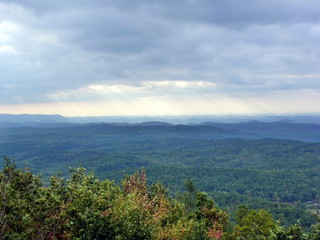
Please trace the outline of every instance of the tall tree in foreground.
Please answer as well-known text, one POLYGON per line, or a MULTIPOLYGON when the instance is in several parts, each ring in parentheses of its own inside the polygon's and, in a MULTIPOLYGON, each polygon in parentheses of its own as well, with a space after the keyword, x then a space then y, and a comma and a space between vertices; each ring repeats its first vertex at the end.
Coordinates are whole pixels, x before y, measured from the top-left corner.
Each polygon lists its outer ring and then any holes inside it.
POLYGON ((44 187, 39 177, 35 176, 27 169, 19 169, 6 157, 3 169, 0 173, 0 240, 23 239, 39 240, 44 239, 68 240, 73 239, 89 240, 93 239, 138 240, 215 240, 219 239, 232 240, 286 240, 290 239, 301 240, 320 240, 320 224, 315 224, 309 234, 304 234, 300 225, 295 225, 285 228, 279 225, 272 215, 263 210, 251 210, 243 206, 239 208, 236 219, 237 223, 233 230, 226 232, 228 225, 228 215, 223 211, 218 209, 214 201, 205 193, 196 191, 190 182, 186 192, 192 197, 191 201, 180 201, 169 196, 168 191, 159 182, 148 187, 146 173, 143 169, 139 172, 124 178, 121 187, 109 180, 100 181, 93 173, 86 173, 85 169, 79 168, 72 169, 70 178, 66 180, 58 176, 52 176, 48 187, 44 187))
POLYGON ((101 181, 95 177, 93 173, 87 174, 84 168, 72 169, 70 179, 65 180, 58 176, 51 177, 49 187, 44 187, 39 177, 35 176, 27 169, 18 169, 9 159, 5 157, 5 165, 0 174, 0 240, 9 239, 94 239, 141 240, 145 239, 164 240, 198 240, 221 239, 223 235, 224 227, 227 221, 226 214, 216 208, 213 200, 203 193, 196 193, 192 207, 170 197, 167 190, 158 182, 148 187, 146 171, 142 170, 123 179, 121 187, 108 180, 101 181))

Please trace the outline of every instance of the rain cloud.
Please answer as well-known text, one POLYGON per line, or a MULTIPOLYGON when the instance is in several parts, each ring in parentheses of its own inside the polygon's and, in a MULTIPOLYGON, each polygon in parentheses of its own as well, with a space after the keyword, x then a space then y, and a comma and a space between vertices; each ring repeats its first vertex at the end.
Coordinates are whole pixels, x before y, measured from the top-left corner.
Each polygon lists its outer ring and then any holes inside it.
MULTIPOLYGON (((93 0, 71 0, 67 2, 31 0, 0 0, 0 108, 9 105, 72 102, 86 102, 121 101, 123 104, 152 98, 170 105, 170 99, 175 99, 171 104, 177 104, 179 98, 198 100, 200 105, 205 103, 207 99, 230 99, 250 105, 250 100, 262 103, 251 112, 282 112, 281 108, 272 109, 273 99, 278 99, 287 110, 286 95, 289 102, 295 95, 309 104, 320 99, 320 5, 317 0, 291 0, 275 1, 251 0, 239 1, 235 0, 225 1, 215 0, 139 1, 119 0, 115 1, 93 0)), ((320 112, 320 108, 314 104, 308 111, 320 112)), ((303 111, 303 105, 298 108, 288 108, 294 112, 303 111)), ((244 109, 243 113, 251 111, 244 109)))

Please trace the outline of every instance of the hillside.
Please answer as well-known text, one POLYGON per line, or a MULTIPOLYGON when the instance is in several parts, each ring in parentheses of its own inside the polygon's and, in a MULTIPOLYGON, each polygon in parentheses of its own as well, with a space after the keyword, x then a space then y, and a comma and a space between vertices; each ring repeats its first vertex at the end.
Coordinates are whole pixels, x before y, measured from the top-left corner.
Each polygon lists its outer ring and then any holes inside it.
POLYGON ((199 192, 191 181, 187 180, 185 184, 185 191, 179 194, 174 198, 169 195, 167 189, 159 182, 149 185, 147 183, 147 175, 144 168, 130 176, 124 177, 119 185, 107 179, 101 181, 92 173, 86 174, 84 168, 72 168, 70 178, 65 179, 60 176, 51 176, 49 186, 44 186, 40 178, 31 173, 29 169, 19 169, 8 158, 4 158, 4 166, 0 173, 0 239, 59 239, 64 240, 77 239, 158 240, 237 240, 244 239, 248 240, 265 239, 272 240, 294 239, 315 240, 319 239, 320 222, 313 224, 309 232, 305 232, 298 223, 285 228, 268 212, 261 209, 253 210, 242 205, 237 208, 235 222, 230 221, 229 214, 216 206, 215 201, 204 192, 199 192))
POLYGON ((232 211, 240 204, 246 203, 255 208, 262 206, 270 210, 284 223, 291 224, 298 218, 304 226, 309 226, 317 220, 310 212, 318 211, 316 205, 310 203, 318 204, 320 197, 320 143, 316 143, 319 127, 315 124, 279 123, 270 123, 250 122, 233 124, 211 123, 192 125, 175 125, 158 122, 149 122, 140 124, 103 124, 40 125, 36 127, 0 128, 0 153, 14 159, 19 167, 28 166, 36 173, 40 173, 45 180, 60 171, 63 176, 68 176, 68 168, 81 166, 94 170, 97 176, 103 179, 108 178, 113 179, 119 182, 124 174, 132 173, 144 166, 147 170, 150 183, 160 180, 169 188, 172 194, 181 191, 184 181, 190 177, 199 189, 207 192, 214 197, 219 205, 232 211), (296 138, 310 140, 310 142, 291 140, 296 138), (284 139, 269 138, 273 136, 284 139), (309 130, 310 136, 305 135, 309 130))

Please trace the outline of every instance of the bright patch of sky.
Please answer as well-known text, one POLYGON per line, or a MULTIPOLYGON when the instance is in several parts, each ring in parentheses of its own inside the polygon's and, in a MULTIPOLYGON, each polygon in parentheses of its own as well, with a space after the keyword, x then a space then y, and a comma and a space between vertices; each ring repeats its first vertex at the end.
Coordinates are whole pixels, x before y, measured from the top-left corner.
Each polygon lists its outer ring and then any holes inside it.
POLYGON ((131 115, 182 115, 205 114, 296 113, 320 112, 320 17, 320 5, 318 0, 269 0, 222 1, 218 0, 183 1, 149 0, 134 1, 124 0, 111 1, 95 0, 71 0, 66 2, 31 0, 0 0, 0 113, 23 113, 60 114, 68 116, 131 115))

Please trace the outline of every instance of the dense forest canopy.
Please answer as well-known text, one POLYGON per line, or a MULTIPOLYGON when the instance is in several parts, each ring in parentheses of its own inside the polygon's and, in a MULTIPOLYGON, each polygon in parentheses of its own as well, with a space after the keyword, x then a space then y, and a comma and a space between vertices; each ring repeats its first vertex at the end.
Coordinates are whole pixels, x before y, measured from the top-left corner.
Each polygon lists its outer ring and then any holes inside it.
POLYGON ((27 166, 34 172, 41 175, 45 185, 49 185, 50 177, 60 172, 61 176, 70 178, 69 167, 77 167, 81 166, 94 171, 99 179, 112 179, 119 185, 124 174, 131 174, 143 167, 148 171, 148 185, 160 181, 169 191, 170 196, 174 196, 179 192, 183 191, 183 184, 189 177, 200 191, 204 191, 215 200, 216 206, 230 213, 230 221, 235 223, 237 207, 243 204, 253 209, 263 209, 269 212, 284 226, 288 227, 298 223, 306 230, 316 223, 319 212, 320 186, 320 143, 312 141, 306 142, 288 139, 275 139, 262 134, 266 129, 274 127, 272 135, 279 136, 283 133, 300 138, 305 138, 308 131, 313 131, 313 136, 319 136, 317 124, 268 123, 250 122, 239 124, 216 124, 208 123, 197 125, 175 125, 156 122, 139 124, 102 124, 59 125, 51 124, 28 127, 0 128, 0 151, 2 155, 6 155, 15 160, 17 166, 23 168, 27 166), (251 129, 250 135, 243 129, 251 129))
POLYGON ((144 169, 130 176, 124 176, 120 186, 109 180, 100 180, 92 173, 86 174, 84 168, 76 168, 71 170, 71 177, 66 180, 58 176, 51 176, 49 186, 44 187, 40 178, 33 174, 27 169, 19 169, 6 157, 5 164, 0 174, 0 239, 126 239, 130 240, 155 239, 169 239, 176 240, 191 239, 195 240, 224 239, 234 240, 239 239, 273 239, 277 240, 296 239, 315 240, 320 238, 320 223, 313 225, 309 233, 305 233, 298 224, 286 228, 280 225, 271 214, 263 210, 251 210, 244 206, 239 207, 236 213, 236 221, 234 225, 230 223, 228 213, 219 209, 212 198, 205 193, 197 191, 191 180, 186 181, 186 190, 180 194, 176 199, 171 197, 161 183, 158 182, 149 186, 147 182, 147 176, 144 169))

